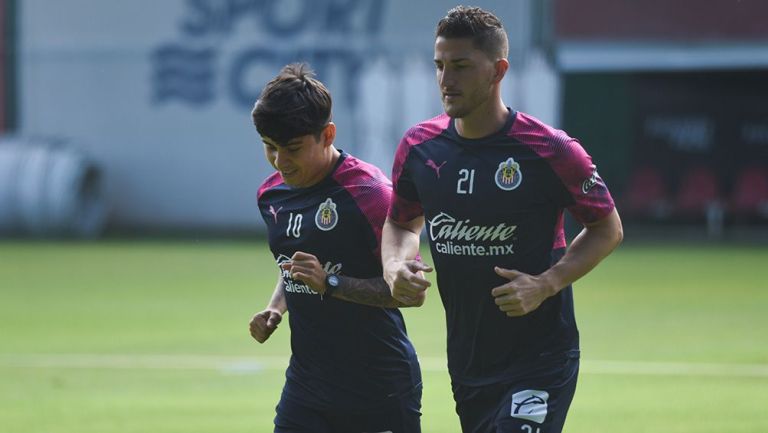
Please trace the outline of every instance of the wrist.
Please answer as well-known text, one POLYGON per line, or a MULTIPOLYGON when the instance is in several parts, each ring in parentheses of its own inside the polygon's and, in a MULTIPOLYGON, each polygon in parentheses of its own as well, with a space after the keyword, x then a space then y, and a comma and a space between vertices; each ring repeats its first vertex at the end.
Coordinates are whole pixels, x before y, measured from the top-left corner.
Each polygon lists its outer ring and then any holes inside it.
POLYGON ((320 295, 331 297, 336 289, 337 290, 340 284, 340 278, 338 275, 327 273, 323 281, 323 291, 320 295))
POLYGON ((330 274, 331 273, 324 273, 324 275, 321 279, 320 284, 317 291, 320 295, 324 295, 327 291, 328 286, 327 283, 327 279, 330 274))
POLYGON ((392 268, 397 261, 395 258, 387 258, 382 261, 382 267, 385 271, 390 268, 392 268))
POLYGON ((544 286, 548 297, 554 296, 561 290, 563 286, 560 280, 554 271, 553 273, 551 269, 543 273, 538 277, 544 282, 544 286))
POLYGON ((383 278, 386 284, 391 287, 397 273, 397 270, 402 260, 394 258, 390 258, 383 262, 382 266, 383 270, 383 278))

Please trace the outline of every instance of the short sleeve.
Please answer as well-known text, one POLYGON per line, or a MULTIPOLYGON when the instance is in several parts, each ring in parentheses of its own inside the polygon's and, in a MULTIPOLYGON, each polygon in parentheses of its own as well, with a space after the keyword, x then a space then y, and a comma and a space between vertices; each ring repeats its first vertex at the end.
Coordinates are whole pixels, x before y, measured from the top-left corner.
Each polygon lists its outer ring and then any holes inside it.
POLYGON ((557 176, 567 192, 561 200, 560 205, 568 209, 577 220, 582 223, 590 223, 598 221, 608 215, 614 209, 614 202, 605 183, 598 173, 597 169, 590 156, 576 139, 561 135, 553 144, 553 152, 549 161, 557 176))
POLYGON ((369 229, 373 232, 373 236, 371 240, 374 243, 369 246, 371 250, 380 260, 381 256, 381 245, 382 229, 387 215, 388 207, 392 194, 392 190, 389 182, 376 182, 363 189, 360 196, 355 199, 367 220, 369 229))
POLYGON ((408 167, 408 160, 412 146, 409 143, 407 134, 399 143, 396 153, 392 171, 393 192, 389 210, 389 217, 395 221, 404 223, 423 215, 423 211, 417 190, 408 167))

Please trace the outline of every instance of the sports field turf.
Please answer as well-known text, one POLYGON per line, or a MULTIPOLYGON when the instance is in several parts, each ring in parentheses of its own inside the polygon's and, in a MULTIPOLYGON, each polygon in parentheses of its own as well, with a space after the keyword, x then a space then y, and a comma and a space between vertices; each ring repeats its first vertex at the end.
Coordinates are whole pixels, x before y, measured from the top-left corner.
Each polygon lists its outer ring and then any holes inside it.
MULTIPOLYGON (((251 340, 246 327, 251 315, 264 307, 276 279, 275 265, 263 242, 122 242, 93 243, 0 242, 0 433, 184 433, 269 432, 289 352, 287 321, 264 346, 251 340)), ((768 433, 768 247, 643 245, 624 245, 591 274, 575 285, 576 311, 582 337, 582 374, 565 431, 572 433, 624 432, 768 433)), ((423 431, 431 433, 459 432, 444 361, 444 322, 438 295, 432 290, 424 308, 405 311, 409 332, 422 360, 424 372, 423 431)))

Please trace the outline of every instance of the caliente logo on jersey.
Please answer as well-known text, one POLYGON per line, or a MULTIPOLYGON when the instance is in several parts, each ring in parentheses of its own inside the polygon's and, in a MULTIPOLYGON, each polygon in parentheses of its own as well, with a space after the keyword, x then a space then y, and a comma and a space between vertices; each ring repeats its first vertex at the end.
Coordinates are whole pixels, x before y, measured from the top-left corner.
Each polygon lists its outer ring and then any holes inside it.
POLYGON ((512 395, 511 417, 532 421, 540 424, 544 422, 548 409, 547 401, 549 396, 548 392, 540 390, 523 390, 512 395))
POLYGON ((518 226, 505 223, 486 225, 472 224, 471 219, 458 219, 444 212, 441 212, 428 221, 428 232, 435 249, 439 253, 453 255, 488 256, 507 255, 514 255, 513 238, 518 226))
POLYGON ((508 191, 516 189, 522 183, 522 172, 519 164, 511 156, 508 159, 500 163, 495 175, 495 181, 498 187, 503 190, 508 191))
POLYGON ((323 231, 331 231, 336 225, 338 223, 339 217, 337 210, 337 205, 333 202, 331 198, 327 198, 323 203, 321 203, 316 213, 315 218, 316 226, 323 231))
MULTIPOLYGON (((281 253, 276 259, 277 264, 284 282, 284 290, 291 293, 315 295, 320 295, 315 291, 309 285, 299 280, 294 280, 290 272, 282 267, 282 264, 291 263, 293 259, 281 253)), ((342 274, 342 263, 333 263, 328 261, 323 265, 323 269, 326 273, 340 275, 342 274)))

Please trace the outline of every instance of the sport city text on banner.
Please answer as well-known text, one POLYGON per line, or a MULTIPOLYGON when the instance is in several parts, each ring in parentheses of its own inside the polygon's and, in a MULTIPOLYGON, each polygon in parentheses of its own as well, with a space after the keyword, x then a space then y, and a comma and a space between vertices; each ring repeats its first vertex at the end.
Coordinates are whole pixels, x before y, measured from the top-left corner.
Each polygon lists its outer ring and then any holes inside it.
POLYGON ((299 61, 309 62, 321 78, 331 68, 341 71, 350 93, 354 94, 360 70, 365 61, 370 61, 372 43, 366 41, 380 33, 387 0, 300 0, 288 1, 266 0, 186 0, 183 16, 178 25, 180 40, 158 46, 151 55, 154 104, 174 102, 195 106, 203 106, 215 103, 220 88, 225 90, 233 104, 239 107, 251 107, 262 87, 248 78, 261 67, 273 71, 288 63, 299 61), (228 39, 241 32, 249 32, 249 46, 242 47, 233 53, 222 49, 228 39))

